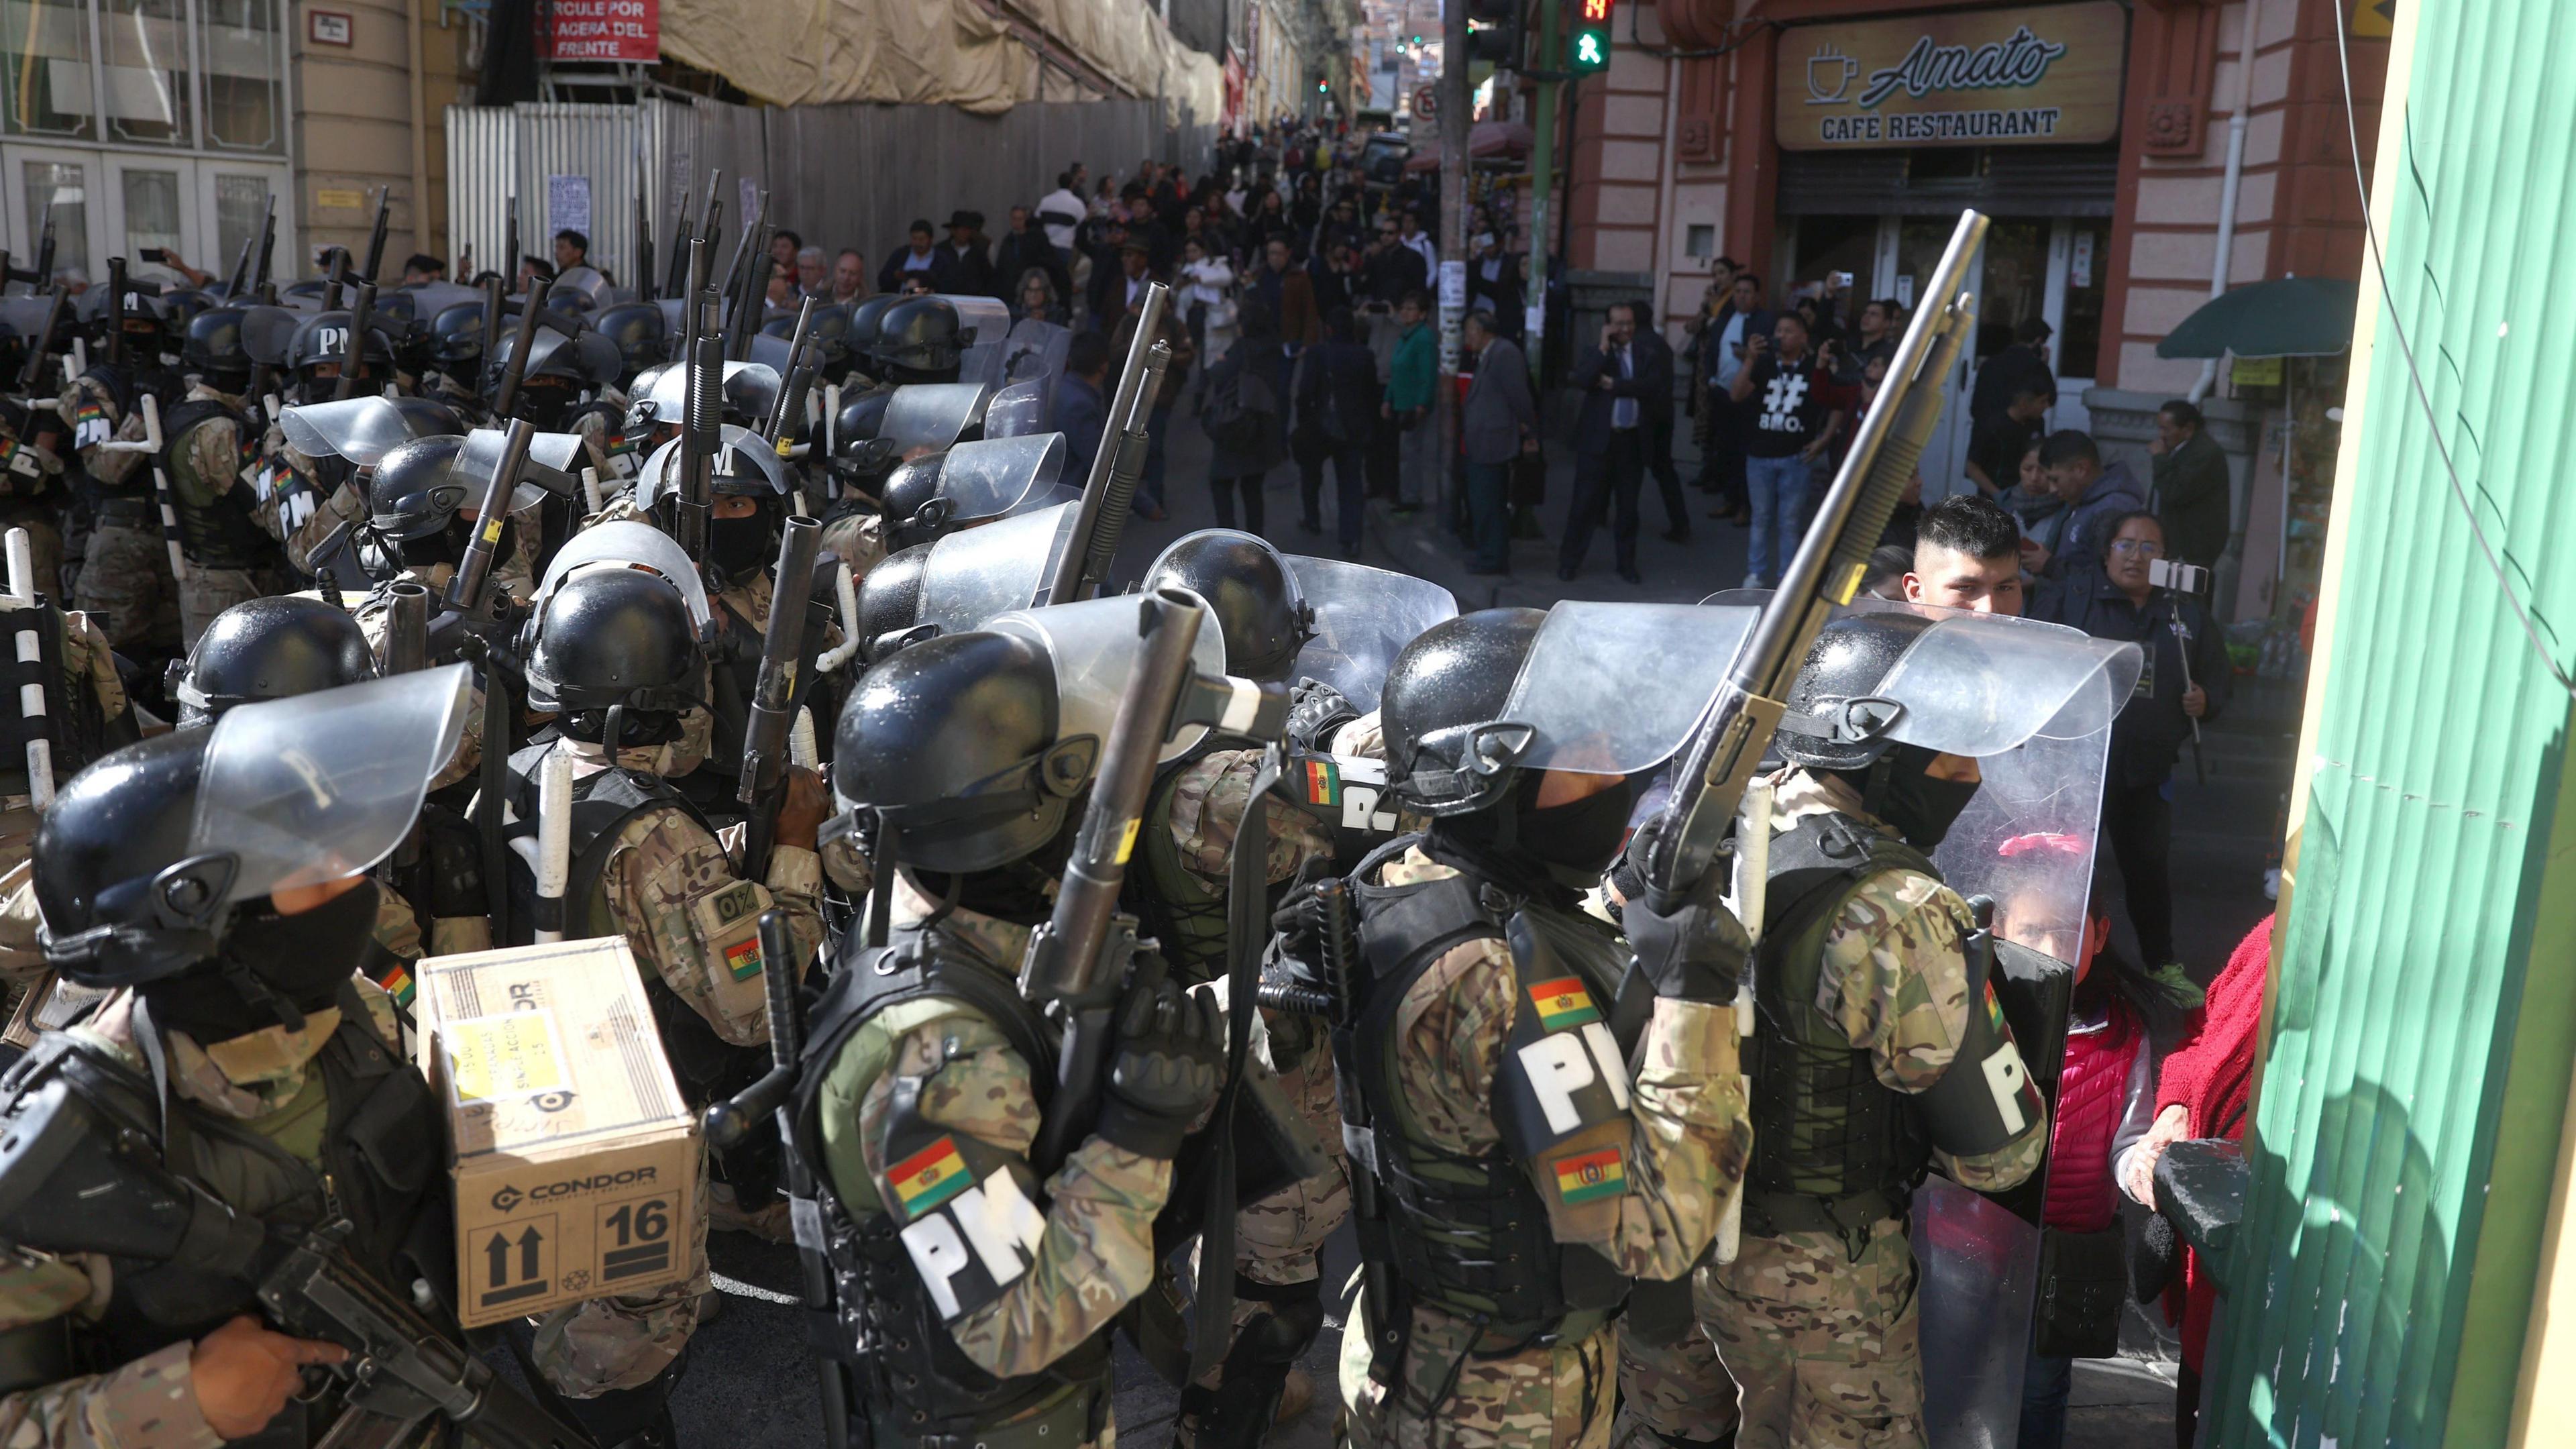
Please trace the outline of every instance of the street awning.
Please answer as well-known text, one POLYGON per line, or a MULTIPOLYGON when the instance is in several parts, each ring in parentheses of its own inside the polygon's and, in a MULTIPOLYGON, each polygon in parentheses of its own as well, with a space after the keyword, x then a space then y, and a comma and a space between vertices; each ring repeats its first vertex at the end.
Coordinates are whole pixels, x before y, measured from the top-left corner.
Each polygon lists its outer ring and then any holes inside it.
POLYGON ((2156 346, 2160 358, 2207 359, 2229 354, 2247 358, 2325 356, 2343 353, 2350 345, 2359 290, 2354 281, 2326 278, 2289 277, 2236 287, 2200 306, 2156 346))
MULTIPOLYGON (((1532 132, 1527 125, 1513 121, 1476 123, 1471 129, 1469 147, 1470 161, 1497 159, 1517 160, 1527 156, 1533 141, 1532 132)), ((1441 147, 1437 141, 1429 141, 1416 148, 1406 164, 1406 171, 1417 172, 1435 170, 1441 162, 1441 147)))

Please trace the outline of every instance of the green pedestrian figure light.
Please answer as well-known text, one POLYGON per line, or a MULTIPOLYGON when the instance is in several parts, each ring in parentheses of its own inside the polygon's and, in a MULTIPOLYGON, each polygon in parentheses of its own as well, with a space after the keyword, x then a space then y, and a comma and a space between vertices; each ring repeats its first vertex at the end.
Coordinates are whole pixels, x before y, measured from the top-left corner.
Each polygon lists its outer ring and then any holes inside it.
POLYGON ((1579 0, 1578 21, 1571 34, 1570 70, 1578 75, 1597 72, 1608 66, 1611 43, 1611 28, 1614 0, 1579 0))

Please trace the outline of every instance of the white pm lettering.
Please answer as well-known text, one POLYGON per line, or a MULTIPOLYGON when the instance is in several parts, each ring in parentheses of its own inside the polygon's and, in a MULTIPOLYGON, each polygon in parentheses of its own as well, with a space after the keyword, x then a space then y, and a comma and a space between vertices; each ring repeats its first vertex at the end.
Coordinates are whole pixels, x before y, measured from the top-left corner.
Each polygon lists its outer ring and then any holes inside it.
POLYGON ((1573 1101, 1574 1093, 1598 1080, 1605 1084, 1619 1110, 1626 1111, 1630 1100, 1626 1071, 1610 1033, 1599 1023, 1591 1023, 1579 1032, 1557 1032, 1519 1049, 1519 1058, 1552 1133, 1561 1137, 1583 1126, 1583 1116, 1573 1101))
POLYGON ((2009 1134, 2017 1135, 2025 1129, 2028 1121, 2021 1102, 2021 1092, 2028 1079, 2025 1066, 2013 1042, 2006 1041, 1980 1064, 2000 1116, 2009 1134))
POLYGON ((1343 787, 1343 828, 1355 830, 1393 831, 1397 824, 1397 815, 1393 810, 1379 811, 1381 792, 1375 788, 1350 784, 1346 777, 1343 787))
POLYGON ((1045 1231, 1045 1219, 1027 1199, 1009 1172, 1000 1170, 976 1187, 959 1194, 952 1209, 996 1284, 1015 1282, 1034 1258, 1045 1231))
POLYGON ((970 1253, 955 1227, 944 1213, 935 1213, 905 1226, 900 1235, 919 1273, 943 1319, 955 1317, 960 1307, 950 1280, 971 1265, 970 1253))

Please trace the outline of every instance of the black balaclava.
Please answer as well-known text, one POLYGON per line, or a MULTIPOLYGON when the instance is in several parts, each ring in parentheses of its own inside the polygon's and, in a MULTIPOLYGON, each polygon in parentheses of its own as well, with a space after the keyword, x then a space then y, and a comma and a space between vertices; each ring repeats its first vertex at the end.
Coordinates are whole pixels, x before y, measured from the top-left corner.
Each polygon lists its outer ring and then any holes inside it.
POLYGON ((1619 851, 1639 788, 1632 778, 1573 803, 1541 809, 1535 804, 1545 771, 1523 770, 1506 799, 1489 809, 1433 821, 1426 844, 1436 859, 1445 853, 1507 888, 1563 905, 1596 885, 1619 851))
POLYGON ((196 969, 139 988, 158 1025, 186 1033, 201 1044, 211 1044, 275 1026, 301 1029, 305 1015, 332 1006, 371 943, 379 909, 379 888, 373 880, 367 880, 313 909, 283 916, 264 898, 238 908, 210 969, 196 969))
POLYGON ((705 563, 710 576, 709 583, 718 593, 748 583, 775 557, 777 548, 775 526, 769 501, 761 499, 753 515, 737 518, 711 518, 708 527, 705 563))
POLYGON ((1979 784, 1935 779, 1925 773, 1938 753, 1920 746, 1898 743, 1865 770, 1835 771, 1861 791, 1865 811, 1897 829, 1909 844, 1927 853, 1937 848, 1978 791, 1979 784))

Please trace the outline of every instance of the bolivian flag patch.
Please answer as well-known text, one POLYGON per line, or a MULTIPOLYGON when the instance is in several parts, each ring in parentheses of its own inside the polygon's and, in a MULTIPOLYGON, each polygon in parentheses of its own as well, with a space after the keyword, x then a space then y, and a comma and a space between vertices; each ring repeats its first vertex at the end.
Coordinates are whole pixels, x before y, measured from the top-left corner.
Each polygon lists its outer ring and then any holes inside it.
POLYGON ((754 937, 724 948, 724 961, 733 978, 736 982, 747 980, 761 973, 764 964, 758 939, 754 937))
POLYGON ((1574 976, 1534 984, 1529 991, 1544 1031, 1557 1032, 1602 1020, 1583 982, 1574 976))
POLYGON ((1338 768, 1328 760, 1310 759, 1304 763, 1306 797, 1309 804, 1324 806, 1336 806, 1341 802, 1342 790, 1338 768))
POLYGON ((416 994, 416 982, 405 964, 396 961, 377 982, 398 1007, 410 1007, 416 994))
POLYGON ((1598 1151, 1558 1160, 1553 1166, 1561 1201, 1571 1205, 1624 1194, 1626 1183, 1622 1148, 1613 1146, 1598 1151))
POLYGON ((971 1178, 952 1137, 943 1136, 927 1148, 897 1164, 887 1177, 907 1220, 911 1220, 949 1200, 968 1186, 971 1178))

